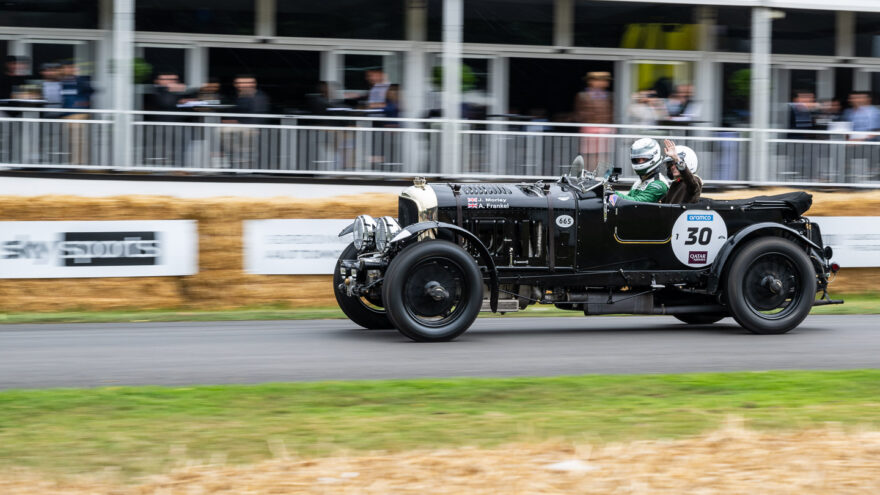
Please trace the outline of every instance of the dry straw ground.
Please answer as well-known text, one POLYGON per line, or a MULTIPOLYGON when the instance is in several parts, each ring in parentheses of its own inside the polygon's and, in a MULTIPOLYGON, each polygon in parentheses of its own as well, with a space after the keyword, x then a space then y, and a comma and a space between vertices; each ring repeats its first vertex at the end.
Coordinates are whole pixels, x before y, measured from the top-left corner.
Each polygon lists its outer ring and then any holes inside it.
POLYGON ((596 494, 710 495, 743 494, 839 495, 880 493, 880 431, 846 432, 834 428, 786 433, 754 432, 733 423, 713 433, 691 439, 663 441, 657 440, 598 446, 557 443, 511 445, 503 449, 484 450, 469 448, 309 459, 290 457, 277 445, 277 459, 250 466, 225 466, 218 457, 213 464, 181 466, 169 473, 126 485, 114 480, 113 472, 55 481, 23 471, 0 474, 0 491, 6 495, 43 494, 185 495, 294 494, 549 494, 563 493, 596 494))
MULTIPOLYGON (((363 213, 379 216, 396 214, 396 196, 392 194, 364 194, 354 196, 323 199, 272 198, 268 199, 234 198, 186 199, 151 196, 126 196, 102 198, 89 198, 72 196, 18 197, 0 197, 0 220, 80 220, 195 219, 199 226, 199 274, 189 277, 124 278, 50 280, 31 279, 17 280, 0 280, 0 312, 33 311, 182 308, 214 309, 283 303, 295 307, 335 305, 328 276, 265 276, 244 274, 242 267, 242 221, 251 219, 294 218, 351 218, 363 213)), ((817 216, 840 215, 880 215, 880 192, 814 193, 814 202, 809 214, 817 216)), ((834 285, 838 291, 858 292, 876 290, 873 280, 880 276, 880 269, 844 271, 834 285)), ((711 195, 720 199, 785 192, 779 189, 764 191, 744 190, 711 195)))

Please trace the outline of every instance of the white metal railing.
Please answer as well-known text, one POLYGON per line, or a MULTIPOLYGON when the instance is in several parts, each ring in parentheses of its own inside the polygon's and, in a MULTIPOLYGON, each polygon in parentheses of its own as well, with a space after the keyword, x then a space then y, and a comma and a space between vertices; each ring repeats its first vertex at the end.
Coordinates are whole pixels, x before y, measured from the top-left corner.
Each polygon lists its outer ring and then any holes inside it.
MULTIPOLYGON (((94 168, 120 170, 385 175, 450 175, 451 151, 444 144, 444 119, 398 119, 344 116, 303 116, 260 114, 78 110, 28 108, 0 108, 0 167, 72 169, 94 168), (119 142, 113 126, 127 125, 130 143, 119 142), (125 144, 126 163, 115 163, 113 149, 125 144)), ((840 184, 880 188, 880 132, 860 135, 874 140, 854 141, 841 132, 738 128, 497 121, 455 121, 459 140, 457 175, 477 177, 554 177, 565 171, 575 154, 582 153, 589 168, 621 166, 629 177, 629 147, 633 140, 646 136, 661 139, 668 137, 695 150, 700 160, 699 174, 704 180, 798 184, 840 184), (767 143, 767 154, 755 164, 751 152, 757 137, 767 143)))

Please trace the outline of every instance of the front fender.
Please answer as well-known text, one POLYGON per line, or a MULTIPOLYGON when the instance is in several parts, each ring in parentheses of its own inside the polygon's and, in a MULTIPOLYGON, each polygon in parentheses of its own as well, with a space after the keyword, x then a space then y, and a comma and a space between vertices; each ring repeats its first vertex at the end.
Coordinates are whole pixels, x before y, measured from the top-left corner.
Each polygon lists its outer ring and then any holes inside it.
POLYGON ((728 239, 720 250, 710 270, 707 290, 711 293, 716 292, 729 258, 736 248, 755 233, 764 230, 772 230, 783 231, 796 237, 806 245, 814 250, 819 255, 821 259, 824 259, 822 248, 799 232, 791 228, 781 224, 772 222, 762 222, 747 227, 739 231, 728 239))
POLYGON ((499 291, 499 282, 497 268, 488 250, 484 245, 474 234, 467 230, 456 225, 437 221, 426 221, 409 225, 399 232, 390 242, 393 245, 405 240, 412 236, 427 230, 434 229, 441 229, 451 231, 464 237, 476 247, 487 269, 490 280, 489 286, 490 292, 490 308, 493 313, 497 311, 499 291))

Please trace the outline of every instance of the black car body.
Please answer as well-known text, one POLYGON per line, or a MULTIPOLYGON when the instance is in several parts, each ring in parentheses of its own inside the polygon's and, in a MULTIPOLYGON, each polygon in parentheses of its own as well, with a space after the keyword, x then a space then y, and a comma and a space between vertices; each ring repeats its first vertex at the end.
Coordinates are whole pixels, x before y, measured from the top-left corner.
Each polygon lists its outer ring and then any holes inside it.
POLYGON ((753 333, 783 333, 798 325, 814 304, 836 303, 827 297, 828 280, 837 267, 831 263, 832 248, 824 246, 818 226, 802 216, 811 204, 810 194, 796 193, 731 201, 702 200, 693 204, 658 204, 618 200, 614 206, 608 199, 617 176, 594 177, 586 173, 576 177, 564 176, 554 183, 426 184, 421 179, 400 194, 398 219, 360 217, 340 235, 353 231, 356 241, 340 257, 334 277, 334 290, 341 307, 354 322, 369 328, 395 328, 416 341, 452 340, 468 328, 479 311, 513 312, 534 303, 553 304, 557 307, 591 314, 670 314, 687 323, 708 324, 730 315, 753 333))

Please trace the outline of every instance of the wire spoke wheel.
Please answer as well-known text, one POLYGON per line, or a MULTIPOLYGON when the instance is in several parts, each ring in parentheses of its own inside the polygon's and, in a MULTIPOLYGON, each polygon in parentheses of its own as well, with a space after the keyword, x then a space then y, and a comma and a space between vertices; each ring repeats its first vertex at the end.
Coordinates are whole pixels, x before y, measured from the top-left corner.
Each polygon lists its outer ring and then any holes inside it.
POLYGON ((810 311, 816 291, 816 272, 804 248, 787 239, 776 237, 754 239, 737 251, 726 274, 725 289, 725 298, 731 314, 741 326, 753 333, 762 334, 779 334, 787 332, 801 323, 810 311))
POLYGON ((461 314, 461 302, 469 289, 463 284, 464 276, 463 269, 456 263, 448 259, 438 258, 428 258, 417 264, 411 271, 405 287, 405 307, 408 313, 421 324, 432 327, 438 327, 447 325, 461 314))
POLYGON ((772 252, 761 255, 751 263, 746 270, 746 275, 742 282, 743 295, 750 309, 765 318, 774 319, 784 318, 797 307, 797 302, 804 296, 798 278, 798 271, 792 258, 783 253, 777 252, 772 252))
POLYGON ((431 240, 418 242, 406 248, 391 262, 384 280, 382 297, 390 320, 403 335, 420 342, 435 342, 451 340, 467 330, 478 315, 483 299, 483 278, 473 257, 458 245, 444 240, 431 240))

